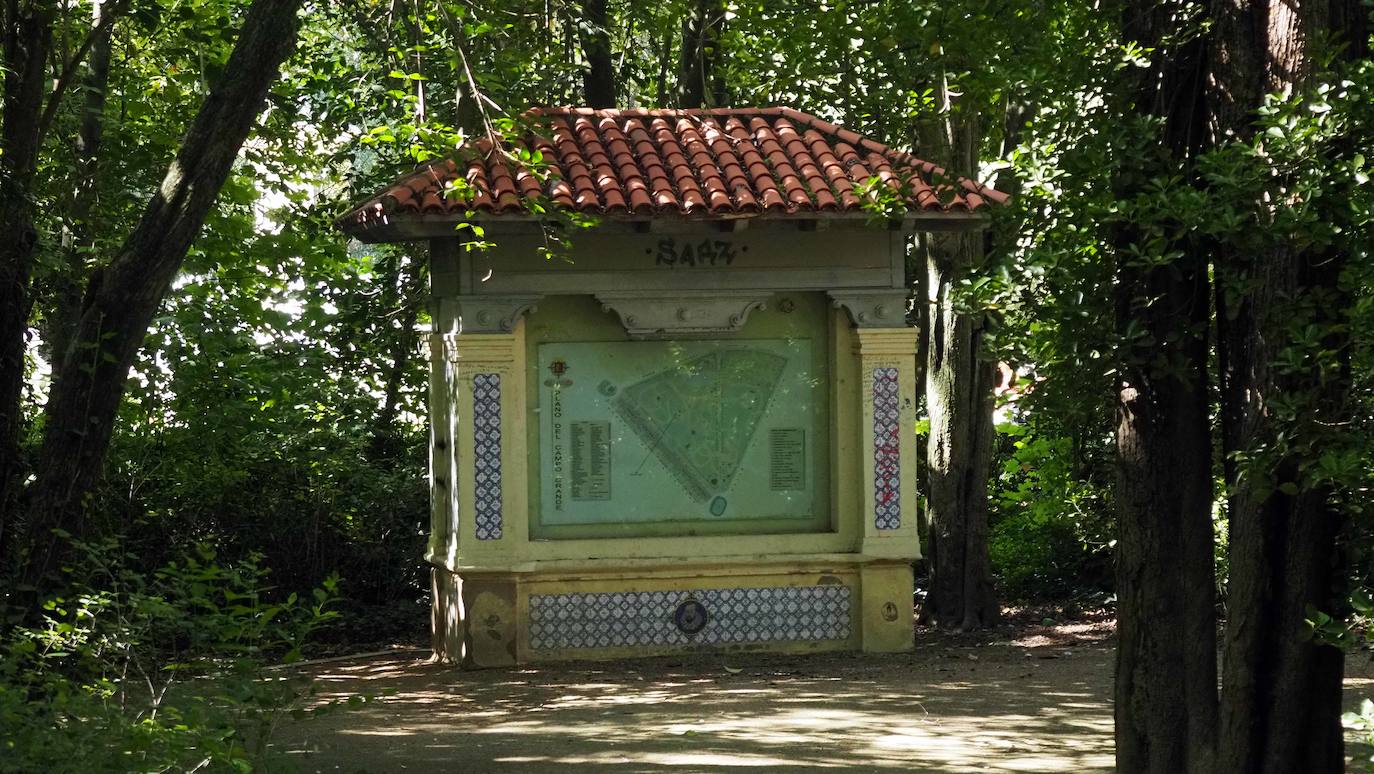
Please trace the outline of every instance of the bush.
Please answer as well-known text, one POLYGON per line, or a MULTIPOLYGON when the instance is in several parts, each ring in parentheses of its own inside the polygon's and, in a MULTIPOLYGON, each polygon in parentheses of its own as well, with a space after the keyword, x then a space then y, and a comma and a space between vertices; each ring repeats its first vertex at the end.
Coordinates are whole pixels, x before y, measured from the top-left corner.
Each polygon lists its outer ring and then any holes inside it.
POLYGON ((1007 424, 998 427, 1003 459, 990 506, 990 561, 1007 597, 1014 600, 1060 599, 1086 593, 1100 593, 1110 588, 1111 514, 1108 486, 1076 471, 1073 442, 1068 438, 1036 436, 1026 426, 1007 424))
POLYGON ((70 592, 47 602, 42 626, 12 629, 0 650, 0 772, 165 771, 169 770, 246 771, 266 767, 272 733, 289 717, 301 715, 314 689, 308 677, 270 671, 270 662, 298 660, 304 640, 333 617, 336 583, 332 577, 306 601, 292 594, 274 601, 257 557, 225 565, 205 546, 145 576, 129 569, 130 560, 113 541, 83 548, 82 579, 70 592))

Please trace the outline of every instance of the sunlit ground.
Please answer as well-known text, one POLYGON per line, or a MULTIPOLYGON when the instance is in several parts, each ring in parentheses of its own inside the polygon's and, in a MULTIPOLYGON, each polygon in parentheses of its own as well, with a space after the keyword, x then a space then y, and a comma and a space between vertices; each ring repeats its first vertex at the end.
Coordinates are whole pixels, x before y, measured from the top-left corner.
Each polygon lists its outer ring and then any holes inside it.
MULTIPOLYGON (((1344 702, 1346 711, 1358 711, 1363 699, 1374 699, 1374 655, 1369 651, 1361 649, 1347 655, 1344 685, 1344 702)), ((1347 730, 1347 751, 1348 771, 1357 772, 1367 772, 1374 771, 1374 749, 1364 744, 1360 734, 1352 730, 1347 730)))
POLYGON ((325 716, 288 730, 285 745, 307 771, 445 771, 449 772, 602 770, 618 772, 789 771, 1091 772, 1112 770, 1109 649, 1099 641, 1071 635, 985 644, 923 644, 914 654, 880 655, 845 654, 796 657, 753 655, 548 666, 507 671, 460 672, 409 658, 382 658, 317 666, 325 699, 363 693, 393 692, 356 710, 325 716))
MULTIPOLYGON (((686 772, 757 771, 1102 772, 1112 771, 1111 648, 1100 628, 1065 626, 997 642, 926 641, 911 655, 717 656, 463 672, 424 663, 419 653, 317 665, 324 700, 359 694, 379 696, 364 707, 311 720, 284 730, 282 745, 305 771, 438 772, 686 772)), ((1374 672, 1365 656, 1354 656, 1347 685, 1347 705, 1374 694, 1374 672)))

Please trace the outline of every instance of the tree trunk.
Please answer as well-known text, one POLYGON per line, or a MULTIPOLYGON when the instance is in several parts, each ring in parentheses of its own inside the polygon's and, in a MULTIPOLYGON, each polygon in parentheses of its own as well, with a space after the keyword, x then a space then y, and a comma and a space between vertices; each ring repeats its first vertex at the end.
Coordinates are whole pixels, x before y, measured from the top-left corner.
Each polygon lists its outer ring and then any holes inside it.
POLYGON ((82 286, 86 271, 86 259, 94 245, 94 232, 89 221, 95 210, 99 160, 104 131, 104 117, 111 59, 111 25, 102 23, 104 6, 100 0, 93 0, 92 28, 95 39, 91 46, 87 70, 82 82, 83 108, 76 148, 77 162, 72 186, 74 193, 67 222, 71 225, 64 241, 64 264, 56 274, 51 311, 46 314, 44 333, 54 377, 58 374, 80 314, 82 286))
POLYGON ((617 103, 615 77, 611 54, 607 0, 582 0, 583 19, 580 28, 581 45, 588 66, 584 72, 584 95, 588 106, 595 108, 615 108, 617 103))
POLYGON ((679 108, 718 107, 727 103, 724 76, 720 71, 720 39, 724 30, 726 10, 721 0, 697 0, 692 14, 688 17, 683 26, 679 91, 679 108))
POLYGON ((1118 614, 1115 718, 1118 772, 1210 772, 1217 714, 1211 466, 1206 369, 1208 307, 1206 261, 1189 258, 1156 270, 1122 266, 1118 276, 1118 328, 1124 333, 1132 327, 1152 343, 1135 347, 1122 365, 1117 404, 1118 504, 1117 585, 1118 614))
MULTIPOLYGON (((1344 573, 1337 540, 1343 523, 1329 487, 1304 484, 1297 451, 1282 452, 1281 434, 1297 447, 1319 448, 1326 429, 1350 419, 1349 335, 1347 313, 1351 303, 1338 284, 1347 257, 1279 244, 1268 249, 1222 244, 1215 256, 1223 441, 1227 465, 1230 566, 1218 764, 1226 772, 1338 772, 1344 769, 1343 733, 1340 724, 1343 652, 1308 635, 1306 621, 1313 609, 1337 616, 1342 613, 1344 573), (1322 349, 1340 353, 1335 367, 1314 361, 1302 371, 1277 373, 1272 366, 1285 348, 1297 346, 1290 331, 1311 325, 1326 331, 1322 349), (1277 395, 1303 403, 1296 423, 1272 417, 1268 400, 1277 395)), ((1347 56, 1359 54, 1367 37, 1362 24, 1335 30, 1331 23, 1363 21, 1359 3, 1241 3, 1229 0, 1216 7, 1210 88, 1211 128, 1217 141, 1254 139, 1254 124, 1266 93, 1290 94, 1303 88, 1312 66, 1307 44, 1332 32, 1354 44, 1347 56)))
POLYGON ((972 630, 995 624, 999 611, 993 589, 988 548, 988 510, 987 487, 994 429, 992 421, 995 362, 979 359, 983 320, 957 311, 951 293, 964 274, 981 260, 982 233, 956 233, 927 235, 928 255, 929 331, 927 337, 926 398, 930 421, 927 462, 931 584, 922 616, 941 626, 972 630))
POLYGON ((37 478, 28 493, 28 536, 33 545, 21 578, 37 588, 56 567, 66 544, 52 531, 56 528, 80 536, 85 497, 99 477, 129 370, 154 315, 229 173, 240 149, 257 118, 280 67, 294 46, 301 0, 253 0, 223 75, 202 104, 158 192, 150 201, 140 221, 108 266, 90 280, 77 330, 49 399, 37 478))
MULTIPOLYGON (((995 623, 1000 612, 994 591, 988 547, 989 530, 987 489, 994 435, 992 419, 996 363, 979 358, 986 317, 957 311, 952 291, 966 274, 982 263, 985 242, 983 233, 954 232, 925 234, 926 290, 929 300, 925 345, 926 402, 931 425, 926 458, 929 541, 930 586, 921 617, 938 625, 972 631, 995 623)), ((917 127, 921 155, 954 174, 976 175, 982 135, 979 115, 967 106, 956 111, 944 74, 934 84, 938 113, 917 127)))
POLYGON ((31 298, 30 285, 37 239, 31 193, 41 142, 41 115, 48 72, 47 63, 52 34, 52 11, 44 6, 26 7, 18 0, 6 0, 3 19, 4 95, 0 134, 0 227, 6 237, 0 241, 0 562, 7 558, 15 539, 14 515, 23 471, 20 441, 23 413, 22 403, 31 298))
POLYGON ((369 430, 368 459, 375 462, 398 458, 397 437, 394 426, 399 410, 401 393, 410 364, 415 352, 414 331, 420 310, 426 302, 426 278, 422 263, 411 262, 408 275, 397 257, 398 265, 394 284, 399 290, 394 309, 385 310, 387 315, 396 314, 400 317, 399 329, 394 331, 389 353, 391 361, 384 378, 384 396, 382 405, 369 430))
MULTIPOLYGON (((1263 451, 1275 442, 1279 424, 1269 417, 1262 397, 1276 394, 1316 399, 1307 418, 1338 424, 1347 411, 1348 377, 1327 382, 1272 378, 1264 364, 1277 352, 1274 314, 1292 315, 1291 302, 1274 302, 1272 278, 1260 280, 1241 302, 1242 311, 1219 310, 1218 327, 1228 353, 1223 364, 1224 449, 1227 455, 1248 456, 1245 467, 1230 480, 1228 616, 1224 652, 1221 761, 1227 772, 1341 771, 1344 755, 1340 718, 1343 653, 1338 647, 1310 637, 1306 623, 1314 609, 1340 618, 1345 604, 1341 590, 1345 580, 1338 539, 1344 519, 1330 501, 1329 487, 1305 487, 1295 454, 1272 458, 1263 451)), ((1304 318, 1315 326, 1330 327, 1350 304, 1338 297, 1333 277, 1324 301, 1328 308, 1304 318)), ((1326 257, 1324 266, 1308 256, 1262 272, 1269 275, 1289 269, 1326 272, 1343 266, 1343 257, 1326 257)), ((1295 296, 1312 295, 1319 287, 1290 287, 1295 296)), ((1346 344, 1328 340, 1323 348, 1348 351, 1346 344)), ((1218 280, 1229 281, 1235 278, 1218 263, 1218 280)))
MULTIPOLYGON (((1212 463, 1208 416, 1207 366, 1210 307, 1207 261, 1185 244, 1168 243, 1166 249, 1178 248, 1184 256, 1162 264, 1134 257, 1134 250, 1151 251, 1148 244, 1164 238, 1153 224, 1130 222, 1119 227, 1114 239, 1118 265, 1115 291, 1118 333, 1122 336, 1116 414, 1118 537, 1117 551, 1118 640, 1115 690, 1116 758, 1119 772, 1200 773, 1212 772, 1217 724, 1216 654, 1212 504, 1212 463)), ((1153 180, 1179 172, 1200 149, 1203 135, 1202 86, 1204 55, 1202 38, 1191 33, 1195 23, 1174 6, 1146 0, 1126 8, 1125 37, 1152 51, 1152 65, 1125 73, 1122 91, 1144 130, 1160 126, 1161 136, 1139 141, 1162 146, 1162 153, 1140 156, 1139 166, 1118 171, 1116 198, 1129 202, 1153 180)))

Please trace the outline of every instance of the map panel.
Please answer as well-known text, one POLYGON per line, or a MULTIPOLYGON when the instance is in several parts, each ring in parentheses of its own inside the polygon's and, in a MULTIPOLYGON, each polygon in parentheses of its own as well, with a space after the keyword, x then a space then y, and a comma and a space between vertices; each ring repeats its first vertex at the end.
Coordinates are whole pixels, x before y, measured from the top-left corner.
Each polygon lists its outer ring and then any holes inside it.
POLYGON ((622 390, 613 402, 615 410, 691 497, 704 503, 716 492, 729 488, 758 425, 768 407, 787 359, 766 351, 748 349, 715 352, 667 368, 622 390))
POLYGON ((823 393, 813 370, 812 342, 805 339, 663 342, 551 343, 538 345, 541 523, 547 526, 638 522, 809 519, 816 513, 814 477, 806 467, 813 459, 823 393))

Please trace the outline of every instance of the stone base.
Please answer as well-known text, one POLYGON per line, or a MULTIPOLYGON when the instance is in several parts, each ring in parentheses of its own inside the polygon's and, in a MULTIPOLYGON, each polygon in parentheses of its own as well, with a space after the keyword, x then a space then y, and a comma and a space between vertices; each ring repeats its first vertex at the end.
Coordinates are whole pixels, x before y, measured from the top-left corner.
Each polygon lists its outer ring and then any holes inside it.
POLYGON ((560 562, 502 570, 434 570, 434 642, 436 657, 479 669, 542 661, 621 658, 673 654, 732 652, 809 652, 847 650, 902 652, 913 648, 912 570, 909 562, 850 554, 749 565, 675 566, 660 562, 630 568, 560 562))

